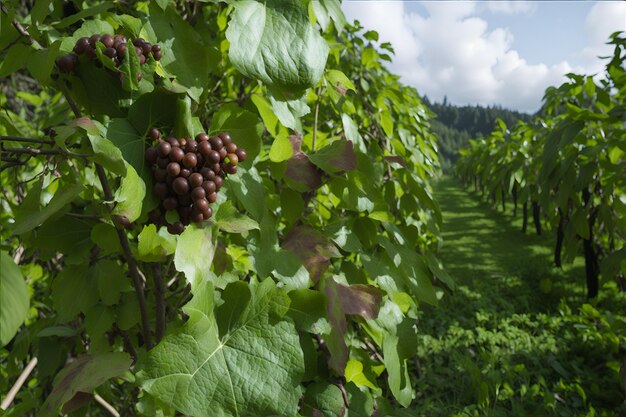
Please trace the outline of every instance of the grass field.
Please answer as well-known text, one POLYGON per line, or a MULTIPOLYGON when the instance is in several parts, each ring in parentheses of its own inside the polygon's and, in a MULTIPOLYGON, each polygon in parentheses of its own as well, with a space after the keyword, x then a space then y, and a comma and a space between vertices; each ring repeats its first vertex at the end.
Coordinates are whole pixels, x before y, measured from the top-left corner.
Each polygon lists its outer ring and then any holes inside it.
POLYGON ((439 307, 424 306, 419 328, 418 396, 414 415, 471 416, 615 416, 626 415, 624 388, 619 371, 625 356, 620 347, 626 339, 625 298, 611 282, 605 285, 598 300, 590 303, 585 299, 583 262, 581 258, 561 269, 552 267, 553 239, 550 232, 537 237, 531 224, 526 235, 521 232, 521 207, 516 220, 510 211, 503 213, 461 187, 454 179, 445 177, 436 185, 436 196, 444 213, 442 260, 458 285, 456 291, 443 299, 439 307))

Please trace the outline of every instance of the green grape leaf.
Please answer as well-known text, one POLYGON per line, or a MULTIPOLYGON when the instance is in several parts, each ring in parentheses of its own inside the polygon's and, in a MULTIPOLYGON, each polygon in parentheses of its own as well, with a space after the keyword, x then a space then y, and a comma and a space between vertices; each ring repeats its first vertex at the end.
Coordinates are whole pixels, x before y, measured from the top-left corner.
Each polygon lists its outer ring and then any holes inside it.
POLYGON ((407 359, 401 357, 398 351, 399 349, 400 338, 396 335, 388 333, 384 335, 383 344, 383 354, 385 367, 388 374, 388 381, 389 387, 397 401, 404 407, 408 407, 413 399, 413 391, 411 385, 411 381, 408 368, 407 359))
POLYGON ((3 251, 0 254, 0 348, 4 347, 14 336, 19 328, 27 317, 30 302, 26 283, 23 274, 7 252, 3 251))
POLYGON ((337 386, 324 382, 315 382, 307 387, 303 401, 303 405, 301 411, 303 416, 310 417, 344 417, 346 410, 341 391, 337 386))
POLYGON ((126 174, 122 179, 120 188, 116 192, 114 198, 116 203, 117 203, 111 214, 125 217, 131 222, 135 221, 140 216, 143 202, 146 192, 146 187, 144 182, 139 176, 133 167, 128 163, 126 169, 126 174))
POLYGON ((288 313, 298 329, 306 332, 320 334, 329 332, 330 328, 326 316, 327 298, 322 292, 306 288, 289 292, 290 304, 290 309, 288 313))
POLYGON ((160 233, 154 224, 145 225, 138 237, 138 259, 147 262, 161 262, 168 255, 174 253, 176 246, 176 241, 174 237, 168 233, 160 233))
POLYGON ((41 210, 38 209, 31 212, 22 212, 20 217, 16 219, 14 224, 13 233, 17 235, 27 232, 42 224, 53 215, 64 208, 80 194, 83 190, 82 185, 76 184, 69 184, 57 190, 50 202, 41 210))
POLYGON ((347 139, 353 142, 358 150, 364 153, 367 153, 367 149, 364 141, 358 130, 358 127, 352 118, 348 115, 344 113, 342 116, 342 122, 346 139, 347 139))
POLYGON ((334 103, 338 103, 341 98, 346 94, 348 90, 356 91, 353 84, 344 73, 338 70, 328 70, 326 74, 325 73, 325 78, 329 85, 328 89, 328 93, 331 99, 334 103))
POLYGON ((283 241, 282 247, 298 256, 309 272, 312 280, 317 282, 327 268, 332 257, 342 257, 337 249, 322 233, 307 225, 301 225, 293 228, 288 232, 283 241))
POLYGON ((106 130, 103 125, 96 121, 85 117, 72 120, 68 125, 81 128, 86 132, 95 154, 93 160, 106 168, 116 174, 122 176, 126 175, 126 163, 119 148, 118 148, 109 140, 105 138, 106 130))
POLYGON ((190 319, 182 328, 165 337, 148 355, 140 377, 143 389, 187 415, 224 417, 229 416, 292 416, 296 414, 300 393, 299 385, 304 371, 304 361, 297 331, 290 320, 281 319, 287 311, 289 300, 284 292, 276 288, 272 280, 268 279, 259 284, 248 284, 241 281, 229 284, 222 294, 223 304, 214 311, 213 302, 213 287, 208 284, 194 290, 194 297, 184 308, 190 319))
POLYGON ((243 233, 255 229, 259 229, 259 224, 244 214, 238 212, 236 208, 233 206, 231 201, 226 201, 220 205, 215 217, 215 221, 220 230, 230 233, 243 233))
POLYGON ((348 140, 337 140, 308 156, 311 162, 321 169, 329 173, 335 173, 345 171, 352 171, 356 169, 357 165, 356 155, 353 148, 353 142, 348 140))
POLYGON ((140 176, 144 176, 144 170, 148 171, 144 156, 145 152, 145 141, 143 136, 138 133, 138 132, 128 119, 116 118, 112 118, 107 127, 106 138, 120 150, 124 160, 132 166, 140 176))
POLYGON ((316 85, 322 76, 329 50, 327 43, 309 22, 307 6, 304 2, 289 0, 270 0, 263 2, 247 0, 234 3, 235 10, 231 18, 226 34, 227 38, 230 43, 229 57, 234 66, 243 74, 251 78, 259 79, 269 86, 273 86, 289 93, 300 93, 305 89, 316 85))
POLYGON ((324 277, 321 281, 321 289, 327 298, 327 306, 326 310, 327 318, 330 324, 330 332, 324 334, 323 338, 329 351, 328 366, 338 374, 343 376, 348 359, 348 348, 346 344, 345 337, 347 329, 347 321, 342 307, 337 282, 331 277, 324 277))
POLYGON ((177 271, 184 272, 187 282, 191 283, 192 288, 209 276, 212 261, 214 257, 216 245, 214 236, 210 227, 200 227, 193 225, 189 225, 179 237, 174 258, 174 264, 177 271))
POLYGON ((127 164, 126 174, 122 179, 120 187, 116 192, 114 198, 116 205, 112 212, 112 214, 125 217, 131 222, 135 221, 140 216, 143 202, 146 192, 146 187, 144 182, 139 176, 133 167, 129 164, 127 164))
POLYGON ((61 406, 70 400, 79 392, 91 392, 100 385, 112 378, 120 376, 129 369, 132 361, 128 353, 110 352, 96 355, 83 355, 78 357, 57 374, 53 383, 53 388, 43 405, 38 416, 43 417, 52 417, 57 415, 61 406))
POLYGON ((183 86, 187 87, 187 93, 194 101, 198 102, 211 70, 215 69, 220 59, 219 53, 215 48, 206 46, 202 37, 189 22, 185 21, 172 5, 166 10, 161 9, 155 2, 151 2, 149 9, 149 21, 142 30, 142 36, 153 43, 159 43, 162 47, 162 58, 160 63, 170 74, 175 74, 178 82, 183 86))
POLYGON ((262 124, 256 114, 243 109, 235 104, 227 104, 220 107, 219 111, 214 114, 211 123, 211 134, 216 134, 223 131, 228 132, 234 142, 237 146, 245 149, 248 155, 246 161, 240 164, 248 169, 252 165, 252 161, 256 158, 260 151, 261 147, 261 142, 262 124))
POLYGON ((110 306, 118 304, 122 293, 134 290, 130 284, 130 280, 127 275, 126 270, 117 261, 109 260, 102 260, 92 268, 92 272, 96 281, 100 298, 105 306, 110 306))
POLYGON ((99 296, 96 278, 93 274, 88 274, 86 265, 66 267, 54 278, 52 285, 52 300, 60 322, 72 320, 79 312, 85 313, 90 308, 97 303, 99 296))

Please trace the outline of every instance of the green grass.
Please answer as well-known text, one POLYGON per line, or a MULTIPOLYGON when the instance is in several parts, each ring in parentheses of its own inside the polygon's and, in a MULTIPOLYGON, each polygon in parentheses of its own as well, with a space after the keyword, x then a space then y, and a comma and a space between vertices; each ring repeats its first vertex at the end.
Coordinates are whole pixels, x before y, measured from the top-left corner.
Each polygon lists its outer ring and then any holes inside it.
POLYGON ((620 383, 619 369, 625 359, 626 323, 624 316, 625 298, 611 283, 605 285, 598 300, 588 305, 585 297, 583 260, 579 258, 562 269, 552 267, 553 238, 550 232, 536 237, 531 223, 527 234, 521 234, 521 218, 514 219, 510 212, 502 213, 462 188, 452 178, 443 178, 436 186, 436 196, 444 213, 443 240, 440 258, 459 286, 454 293, 444 298, 438 307, 424 306, 418 327, 420 333, 416 415, 439 416, 520 416, 525 415, 554 416, 611 416, 626 415, 624 388, 620 383))

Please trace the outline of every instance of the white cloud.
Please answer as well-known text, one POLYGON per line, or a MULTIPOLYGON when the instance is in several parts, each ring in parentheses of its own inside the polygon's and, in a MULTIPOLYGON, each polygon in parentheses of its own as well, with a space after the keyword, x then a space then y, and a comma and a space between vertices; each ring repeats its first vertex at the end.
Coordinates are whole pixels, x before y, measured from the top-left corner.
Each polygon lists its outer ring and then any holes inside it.
POLYGON ((611 55, 613 48, 605 43, 613 32, 620 30, 626 31, 626 2, 597 2, 590 10, 585 19, 584 28, 588 41, 588 45, 582 50, 581 55, 584 67, 591 73, 596 73, 601 72, 605 64, 597 58, 601 56, 611 55))
POLYGON ((490 1, 486 2, 487 9, 493 13, 514 14, 522 13, 523 14, 531 14, 537 9, 537 5, 535 1, 519 1, 499 0, 494 1, 490 1))
POLYGON ((391 69, 400 75, 405 83, 416 87, 420 93, 440 102, 446 94, 450 102, 461 104, 499 104, 506 107, 532 112, 539 108, 545 88, 562 81, 563 74, 573 69, 566 62, 551 66, 542 64, 530 65, 513 48, 513 34, 507 29, 501 28, 489 29, 486 21, 475 16, 477 2, 426 2, 422 4, 428 11, 428 17, 408 12, 402 2, 387 2, 370 1, 366 2, 344 2, 343 8, 348 18, 360 20, 364 27, 378 31, 381 40, 393 43, 396 53, 391 69))

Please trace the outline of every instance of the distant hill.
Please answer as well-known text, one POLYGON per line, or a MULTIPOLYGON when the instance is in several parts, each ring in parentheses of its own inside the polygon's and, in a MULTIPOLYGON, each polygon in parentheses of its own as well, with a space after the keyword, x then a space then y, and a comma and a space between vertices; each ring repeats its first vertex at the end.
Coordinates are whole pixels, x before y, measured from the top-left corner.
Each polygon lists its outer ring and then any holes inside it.
POLYGON ((475 105, 456 106, 448 103, 445 97, 443 103, 431 103, 428 98, 424 96, 423 101, 438 117, 430 122, 433 133, 438 137, 440 160, 445 173, 453 167, 458 157, 458 151, 467 146, 469 139, 490 135, 498 118, 502 119, 508 126, 514 126, 518 120, 528 121, 532 118, 530 114, 505 109, 499 106, 490 106, 486 107, 475 105))

